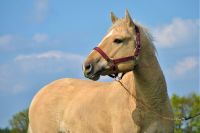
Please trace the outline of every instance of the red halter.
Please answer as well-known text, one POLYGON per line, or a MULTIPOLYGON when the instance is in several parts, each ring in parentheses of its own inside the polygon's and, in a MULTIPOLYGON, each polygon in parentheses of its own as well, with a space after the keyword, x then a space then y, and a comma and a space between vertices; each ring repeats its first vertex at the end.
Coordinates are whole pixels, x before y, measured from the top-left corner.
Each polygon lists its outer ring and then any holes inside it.
POLYGON ((116 59, 112 59, 108 57, 106 53, 98 47, 95 47, 94 50, 95 50, 108 62, 110 67, 111 67, 113 71, 116 71, 117 67, 117 64, 124 62, 126 62, 132 60, 136 60, 138 56, 140 51, 141 45, 139 28, 135 25, 136 40, 135 43, 136 44, 135 47, 133 56, 124 57, 116 59))

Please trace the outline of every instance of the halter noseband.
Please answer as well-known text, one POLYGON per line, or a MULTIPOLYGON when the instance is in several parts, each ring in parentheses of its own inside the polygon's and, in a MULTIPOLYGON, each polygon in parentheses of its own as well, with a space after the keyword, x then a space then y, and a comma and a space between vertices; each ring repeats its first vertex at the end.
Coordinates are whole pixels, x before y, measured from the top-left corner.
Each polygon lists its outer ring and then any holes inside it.
POLYGON ((116 59, 113 59, 109 58, 107 54, 102 50, 98 47, 95 47, 94 50, 95 50, 107 61, 109 66, 111 67, 114 72, 116 72, 117 68, 117 64, 124 62, 126 62, 132 60, 137 60, 137 58, 139 54, 141 46, 140 36, 140 32, 138 27, 135 25, 136 40, 135 43, 136 44, 135 47, 133 56, 124 57, 116 59))

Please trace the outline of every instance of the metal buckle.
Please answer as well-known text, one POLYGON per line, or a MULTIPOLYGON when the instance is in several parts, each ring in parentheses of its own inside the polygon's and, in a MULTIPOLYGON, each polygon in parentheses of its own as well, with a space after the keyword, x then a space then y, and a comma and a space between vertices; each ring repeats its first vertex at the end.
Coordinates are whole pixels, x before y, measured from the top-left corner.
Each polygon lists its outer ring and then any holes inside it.
POLYGON ((139 58, 138 56, 135 56, 135 57, 136 62, 139 58))

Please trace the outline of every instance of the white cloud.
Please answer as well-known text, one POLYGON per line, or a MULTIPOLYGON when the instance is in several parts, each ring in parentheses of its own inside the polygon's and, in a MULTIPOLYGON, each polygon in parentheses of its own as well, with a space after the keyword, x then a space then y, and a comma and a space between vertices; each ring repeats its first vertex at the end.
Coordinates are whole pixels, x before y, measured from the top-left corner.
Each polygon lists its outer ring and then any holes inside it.
POLYGON ((0 36, 0 46, 2 46, 10 44, 13 40, 13 36, 11 35, 4 35, 0 36))
POLYGON ((83 57, 79 55, 76 54, 66 53, 59 51, 47 51, 47 52, 36 54, 24 55, 20 55, 15 58, 15 61, 22 61, 33 60, 37 60, 52 59, 59 59, 70 60, 79 61, 83 61, 83 57))
POLYGON ((48 41, 49 38, 47 34, 43 34, 40 33, 36 34, 35 34, 32 39, 36 42, 39 43, 45 42, 48 41))
POLYGON ((193 39, 195 38, 193 37, 199 38, 199 31, 200 21, 198 20, 186 20, 178 18, 174 18, 170 24, 155 28, 153 31, 156 43, 156 45, 160 46, 161 47, 172 47, 175 45, 183 43, 186 41, 188 41, 188 42, 193 39))
POLYGON ((47 0, 35 0, 35 15, 37 22, 43 22, 47 14, 48 9, 48 5, 49 1, 47 0))
POLYGON ((14 94, 18 94, 29 90, 36 86, 36 89, 38 89, 43 86, 44 86, 44 83, 48 83, 51 81, 61 78, 67 77, 82 78, 83 76, 82 72, 82 68, 81 66, 84 59, 84 57, 80 55, 77 54, 65 53, 61 51, 47 51, 47 52, 31 54, 24 55, 20 55, 16 56, 13 60, 0 64, 0 92, 5 91, 14 94))
POLYGON ((198 64, 198 62, 197 58, 193 57, 187 57, 177 63, 173 69, 173 70, 175 73, 176 74, 180 76, 184 75, 196 68, 198 64))
POLYGON ((65 71, 66 69, 70 69, 71 71, 72 72, 77 74, 78 75, 77 73, 82 73, 81 70, 81 65, 83 61, 84 57, 81 56, 76 54, 65 53, 60 51, 46 51, 48 52, 34 54, 24 55, 20 55, 15 58, 16 65, 17 64, 19 64, 19 66, 24 73, 34 72, 35 70, 35 73, 42 72, 40 73, 52 74, 52 73, 65 71), (39 72, 38 70, 39 68, 39 72), (55 71, 52 71, 53 70, 55 71), (75 72, 76 71, 78 72, 75 72))

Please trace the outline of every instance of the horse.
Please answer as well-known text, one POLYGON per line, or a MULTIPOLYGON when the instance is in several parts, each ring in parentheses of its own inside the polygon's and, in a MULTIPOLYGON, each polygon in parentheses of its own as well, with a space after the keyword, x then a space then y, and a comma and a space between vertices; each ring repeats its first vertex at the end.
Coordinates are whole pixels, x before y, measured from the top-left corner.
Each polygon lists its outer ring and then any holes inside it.
POLYGON ((56 80, 42 88, 34 97, 29 108, 29 133, 173 133, 174 129, 173 113, 167 91, 166 81, 157 59, 151 35, 145 27, 133 21, 127 9, 124 18, 120 19, 111 12, 112 25, 108 32, 96 48, 94 48, 83 63, 82 69, 85 76, 91 80, 86 80, 67 78, 56 80), (111 82, 98 82, 99 77, 109 75, 113 77, 120 75, 122 77, 111 82))

